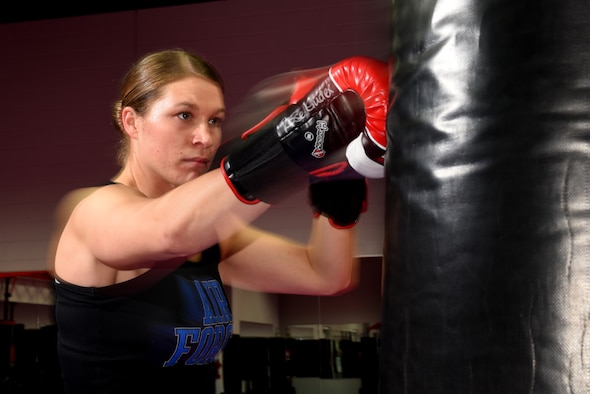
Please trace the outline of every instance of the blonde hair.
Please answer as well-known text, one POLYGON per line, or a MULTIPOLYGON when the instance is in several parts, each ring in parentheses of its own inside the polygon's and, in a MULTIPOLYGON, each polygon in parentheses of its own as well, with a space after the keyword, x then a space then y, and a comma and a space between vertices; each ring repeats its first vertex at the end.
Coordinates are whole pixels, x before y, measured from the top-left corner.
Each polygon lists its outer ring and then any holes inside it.
POLYGON ((119 147, 117 157, 119 164, 124 167, 129 151, 129 140, 127 135, 124 131, 121 115, 122 109, 126 107, 132 107, 138 114, 143 114, 154 100, 158 98, 163 87, 170 83, 189 76, 200 76, 217 83, 223 92, 224 84, 221 76, 214 66, 198 55, 179 49, 172 49, 149 53, 139 59, 124 76, 119 96, 112 106, 112 119, 115 127, 120 133, 119 147))

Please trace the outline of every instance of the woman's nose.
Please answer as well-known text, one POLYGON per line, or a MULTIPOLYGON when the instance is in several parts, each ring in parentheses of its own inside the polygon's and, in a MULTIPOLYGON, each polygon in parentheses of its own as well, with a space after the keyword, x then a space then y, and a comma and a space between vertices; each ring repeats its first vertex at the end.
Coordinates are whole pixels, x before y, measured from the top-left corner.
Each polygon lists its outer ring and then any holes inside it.
POLYGON ((198 126, 195 129, 193 133, 193 138, 192 142, 194 145, 199 144, 204 145, 202 146, 208 147, 212 146, 215 140, 215 130, 213 130, 207 122, 200 122, 198 126))

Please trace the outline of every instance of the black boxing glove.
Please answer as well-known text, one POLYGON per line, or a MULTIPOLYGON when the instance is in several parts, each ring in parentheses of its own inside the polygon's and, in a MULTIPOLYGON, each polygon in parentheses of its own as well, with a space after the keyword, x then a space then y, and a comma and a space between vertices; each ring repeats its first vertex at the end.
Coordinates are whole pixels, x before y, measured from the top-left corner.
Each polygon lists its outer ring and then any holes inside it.
POLYGON ((240 200, 246 203, 255 203, 262 201, 273 204, 281 201, 308 184, 310 174, 317 178, 332 177, 345 171, 349 165, 343 152, 348 144, 361 134, 366 127, 373 127, 375 117, 380 117, 384 128, 386 112, 381 105, 382 98, 388 96, 389 83, 386 63, 366 57, 352 57, 344 60, 330 67, 327 77, 314 79, 305 92, 300 88, 291 99, 293 103, 280 107, 252 129, 244 133, 242 143, 221 161, 221 167, 228 184, 240 200))
POLYGON ((324 182, 313 182, 309 184, 308 195, 309 201, 314 217, 323 216, 327 217, 333 227, 341 229, 351 228, 356 225, 361 214, 367 210, 367 180, 363 177, 361 178, 340 179, 324 182))

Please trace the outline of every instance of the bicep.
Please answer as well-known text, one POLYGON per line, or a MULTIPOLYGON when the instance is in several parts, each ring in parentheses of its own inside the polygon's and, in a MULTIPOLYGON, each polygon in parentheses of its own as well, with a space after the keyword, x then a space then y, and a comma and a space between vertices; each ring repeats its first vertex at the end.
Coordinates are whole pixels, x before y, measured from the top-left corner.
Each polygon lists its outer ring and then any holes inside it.
POLYGON ((150 204, 153 200, 146 197, 133 189, 118 185, 112 185, 104 188, 80 203, 73 212, 69 223, 70 231, 88 251, 92 256, 106 265, 116 269, 126 269, 147 268, 155 262, 177 257, 170 252, 170 248, 166 246, 165 238, 167 222, 159 219, 152 212, 150 204))
POLYGON ((315 292, 320 279, 313 269, 309 261, 306 247, 289 239, 257 229, 250 227, 221 243, 222 255, 222 261, 219 268, 223 282, 230 286, 252 291, 279 293, 311 294, 315 292))

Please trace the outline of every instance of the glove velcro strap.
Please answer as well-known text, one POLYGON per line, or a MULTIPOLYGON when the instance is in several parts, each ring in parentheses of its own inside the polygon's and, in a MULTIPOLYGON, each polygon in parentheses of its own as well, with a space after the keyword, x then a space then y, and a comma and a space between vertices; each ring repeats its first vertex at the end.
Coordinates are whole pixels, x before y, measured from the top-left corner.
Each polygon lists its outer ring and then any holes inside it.
MULTIPOLYGON (((296 191, 304 187, 308 180, 308 174, 295 164, 285 152, 280 140, 275 132, 260 131, 246 138, 240 146, 229 154, 222 162, 222 167, 225 176, 235 194, 244 202, 253 202, 263 201, 271 204, 275 204, 287 198, 296 191)), ((265 127, 275 127, 272 123, 265 127)))
POLYGON ((360 214, 366 211, 367 207, 367 186, 366 179, 362 178, 358 179, 347 179, 324 182, 315 182, 310 184, 309 189, 309 201, 315 216, 323 215, 328 218, 331 224, 336 228, 352 228, 358 221, 360 214))

